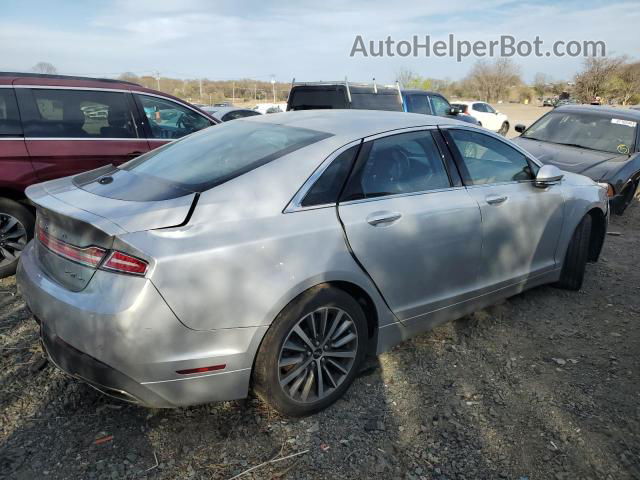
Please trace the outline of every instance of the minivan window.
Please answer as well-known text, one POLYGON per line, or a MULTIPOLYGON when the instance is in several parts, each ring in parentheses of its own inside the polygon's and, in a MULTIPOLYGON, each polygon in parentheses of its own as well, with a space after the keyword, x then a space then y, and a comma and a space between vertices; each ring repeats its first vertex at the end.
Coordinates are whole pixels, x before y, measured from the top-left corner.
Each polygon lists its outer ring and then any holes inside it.
POLYGON ((151 138, 158 139, 177 139, 210 126, 212 122, 200 114, 186 107, 172 101, 147 95, 135 94, 140 101, 148 122, 151 138))
POLYGON ((237 119, 197 133, 186 138, 147 153, 119 167, 137 174, 148 175, 177 184, 183 188, 193 191, 201 192, 232 179, 294 151, 331 136, 327 133, 311 130, 267 123, 237 119))
POLYGON ((78 138, 137 138, 138 134, 134 114, 126 94, 119 92, 61 89, 30 89, 32 102, 28 102, 24 109, 23 116, 26 137, 78 138))
POLYGON ((6 137, 22 135, 22 129, 16 101, 14 92, 12 88, 0 88, 0 136, 6 137))

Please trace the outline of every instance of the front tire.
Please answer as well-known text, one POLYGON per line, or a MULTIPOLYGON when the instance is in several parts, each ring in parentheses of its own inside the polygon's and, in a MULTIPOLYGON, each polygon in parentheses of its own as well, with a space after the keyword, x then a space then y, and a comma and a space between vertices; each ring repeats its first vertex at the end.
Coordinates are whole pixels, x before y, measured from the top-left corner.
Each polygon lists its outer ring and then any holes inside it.
POLYGON ((321 285, 307 290, 285 307, 268 330, 257 354, 253 376, 253 387, 258 396, 282 414, 296 417, 310 415, 331 405, 343 395, 353 381, 364 358, 367 347, 367 325, 363 310, 355 299, 342 290, 325 285, 321 285))
POLYGON ((0 198, 0 279, 14 274, 18 264, 20 254, 28 242, 33 236, 33 231, 35 220, 31 211, 23 205, 12 200, 4 198, 0 198))
POLYGON ((591 216, 586 214, 576 228, 573 235, 566 252, 560 279, 555 286, 569 290, 578 291, 582 286, 587 262, 592 222, 591 216))

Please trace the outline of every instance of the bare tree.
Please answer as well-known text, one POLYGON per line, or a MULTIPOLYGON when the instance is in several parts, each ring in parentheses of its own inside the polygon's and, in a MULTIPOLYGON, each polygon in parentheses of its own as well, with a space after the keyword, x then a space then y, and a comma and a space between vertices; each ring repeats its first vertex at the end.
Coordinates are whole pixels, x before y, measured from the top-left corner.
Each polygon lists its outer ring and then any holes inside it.
POLYGON ((484 60, 480 60, 473 66, 471 71, 467 77, 465 83, 472 91, 476 96, 485 101, 490 102, 502 99, 507 94, 510 87, 521 84, 520 71, 519 67, 508 58, 498 58, 492 62, 488 62, 484 60))
POLYGON ((575 92, 577 97, 584 102, 591 102, 597 97, 607 97, 610 93, 611 83, 615 75, 625 61, 625 57, 590 57, 584 60, 584 70, 575 76, 575 92))
POLYGON ((140 81, 140 77, 139 77, 135 74, 131 72, 125 72, 120 75, 119 75, 118 79, 130 82, 137 83, 140 81))
POLYGON ((610 83, 611 93, 619 100, 622 105, 627 105, 633 97, 640 97, 640 62, 637 62, 623 65, 618 69, 610 83))
POLYGON ((419 78, 419 75, 409 69, 401 68, 396 75, 396 81, 404 88, 409 88, 409 86, 419 78))
POLYGON ((533 87, 537 96, 542 98, 547 90, 547 86, 551 83, 551 79, 548 75, 544 73, 539 72, 535 74, 533 87))
POLYGON ((52 64, 48 62, 38 62, 37 64, 32 67, 32 71, 36 73, 49 74, 57 74, 58 72, 55 66, 52 64))

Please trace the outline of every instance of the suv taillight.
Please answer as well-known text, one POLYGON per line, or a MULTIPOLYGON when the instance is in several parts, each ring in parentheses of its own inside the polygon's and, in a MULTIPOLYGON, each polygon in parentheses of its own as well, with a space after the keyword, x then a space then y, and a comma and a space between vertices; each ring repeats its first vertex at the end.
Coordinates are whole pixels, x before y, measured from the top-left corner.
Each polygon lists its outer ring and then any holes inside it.
POLYGON ((59 256, 80 264, 91 267, 121 273, 143 276, 147 273, 148 267, 148 262, 119 251, 111 251, 107 257, 106 261, 102 262, 108 250, 95 246, 83 247, 75 246, 58 239, 48 234, 42 227, 37 226, 37 237, 39 241, 43 246, 59 256))

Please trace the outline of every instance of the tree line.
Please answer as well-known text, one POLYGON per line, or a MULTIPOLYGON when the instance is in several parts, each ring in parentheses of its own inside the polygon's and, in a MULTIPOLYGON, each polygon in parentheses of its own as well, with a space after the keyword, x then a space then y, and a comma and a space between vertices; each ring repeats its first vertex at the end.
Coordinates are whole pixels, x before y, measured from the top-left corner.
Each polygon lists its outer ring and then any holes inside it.
MULTIPOLYGON (((548 96, 556 96, 566 93, 583 103, 598 101, 602 103, 625 105, 640 103, 640 61, 630 61, 627 57, 590 57, 584 60, 581 70, 569 81, 554 80, 546 73, 537 73, 532 84, 527 84, 522 80, 520 67, 509 58, 500 58, 490 61, 482 59, 476 62, 465 77, 456 81, 426 77, 408 69, 401 69, 396 75, 396 79, 402 87, 437 91, 450 98, 471 98, 489 102, 507 101, 531 103, 548 96)), ((138 75, 127 71, 117 78, 136 83, 146 87, 162 91, 194 103, 209 104, 232 101, 240 103, 263 102, 285 102, 288 96, 291 84, 247 79, 218 81, 206 79, 180 79, 157 75, 138 75)), ((40 62, 32 68, 33 72, 55 74, 58 70, 49 62, 40 62)))

